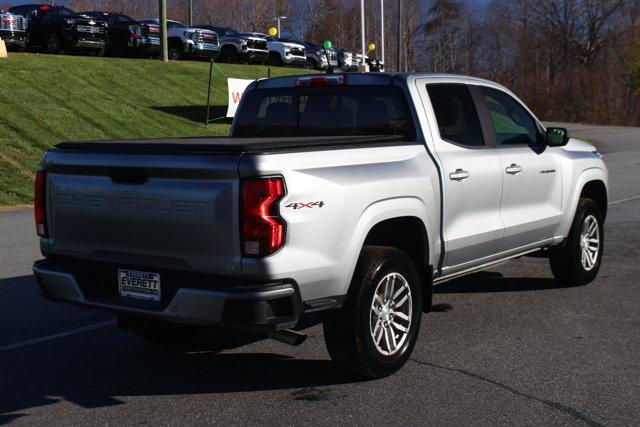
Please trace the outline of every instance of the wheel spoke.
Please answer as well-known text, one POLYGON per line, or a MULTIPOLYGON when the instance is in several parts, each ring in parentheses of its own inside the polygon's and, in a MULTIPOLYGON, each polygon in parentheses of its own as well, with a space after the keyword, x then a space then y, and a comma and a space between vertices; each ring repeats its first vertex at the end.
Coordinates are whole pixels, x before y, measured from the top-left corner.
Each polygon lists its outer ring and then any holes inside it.
POLYGON ((393 295, 392 300, 394 300, 395 301, 400 295, 403 292, 407 285, 404 285, 393 295))
POLYGON ((373 335, 374 336, 376 336, 378 330, 382 324, 382 320, 378 319, 374 328, 373 335))
POLYGON ((384 328, 380 327, 379 330, 377 337, 375 337, 375 341, 376 345, 379 345, 380 342, 384 332, 384 328))
POLYGON ((392 321, 391 324, 393 326, 397 329, 402 332, 408 332, 408 329, 400 324, 394 321, 392 321))
POLYGON ((381 305, 385 304, 384 303, 381 297, 377 294, 375 294, 374 297, 374 302, 376 301, 381 305))
POLYGON ((410 321, 410 317, 407 315, 399 311, 392 311, 392 314, 397 317, 405 321, 410 321))
POLYGON ((388 327, 389 333, 391 336, 393 346, 393 350, 395 350, 397 346, 397 342, 395 334, 392 327, 389 325, 388 327))
POLYGON ((395 306, 397 307, 401 307, 407 300, 409 296, 407 293, 395 306))
POLYGON ((384 334, 385 340, 387 347, 388 352, 391 352, 392 350, 389 339, 389 333, 387 328, 385 327, 383 327, 384 334))

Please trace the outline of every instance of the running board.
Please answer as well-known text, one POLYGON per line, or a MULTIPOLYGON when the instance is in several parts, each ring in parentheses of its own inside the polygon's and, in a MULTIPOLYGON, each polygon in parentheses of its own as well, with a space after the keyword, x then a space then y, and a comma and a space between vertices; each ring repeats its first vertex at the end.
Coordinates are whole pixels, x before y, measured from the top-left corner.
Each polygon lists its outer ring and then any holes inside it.
POLYGON ((540 248, 532 249, 503 258, 472 267, 459 272, 448 275, 441 277, 435 278, 433 281, 434 284, 445 282, 468 274, 485 268, 491 266, 503 263, 512 259, 520 257, 540 250, 540 248))

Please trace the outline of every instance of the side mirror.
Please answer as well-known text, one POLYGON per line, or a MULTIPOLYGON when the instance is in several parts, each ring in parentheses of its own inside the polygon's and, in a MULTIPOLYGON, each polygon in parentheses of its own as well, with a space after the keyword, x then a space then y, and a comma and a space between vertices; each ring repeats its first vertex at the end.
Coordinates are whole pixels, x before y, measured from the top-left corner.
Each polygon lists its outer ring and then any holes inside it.
POLYGON ((546 137, 547 145, 553 147, 557 147, 566 145, 569 141, 568 132, 566 128, 554 127, 550 127, 546 129, 546 137))

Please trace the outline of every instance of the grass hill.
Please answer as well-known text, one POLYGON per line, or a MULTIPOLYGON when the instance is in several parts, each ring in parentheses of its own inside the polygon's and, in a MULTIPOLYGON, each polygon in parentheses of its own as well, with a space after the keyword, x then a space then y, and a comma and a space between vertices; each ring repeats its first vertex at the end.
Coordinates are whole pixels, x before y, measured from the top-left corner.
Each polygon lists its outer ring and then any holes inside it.
MULTIPOLYGON (((34 172, 44 151, 61 141, 76 140, 222 135, 228 133, 229 121, 204 126, 209 64, 205 62, 180 61, 164 64, 157 60, 100 58, 92 57, 25 54, 10 54, 8 59, 0 60, 0 207, 31 203, 34 172)), ((219 64, 214 70, 212 97, 213 110, 211 117, 223 116, 226 112, 227 96, 226 77, 254 79, 267 76, 268 67, 233 64, 219 64)), ((271 68, 271 76, 302 73, 299 69, 271 68)))

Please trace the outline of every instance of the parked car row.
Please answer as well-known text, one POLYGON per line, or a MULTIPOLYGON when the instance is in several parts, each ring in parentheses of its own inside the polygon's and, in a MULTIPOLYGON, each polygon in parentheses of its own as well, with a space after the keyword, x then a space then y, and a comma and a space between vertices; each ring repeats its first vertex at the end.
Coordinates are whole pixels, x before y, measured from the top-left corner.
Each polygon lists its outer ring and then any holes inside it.
MULTIPOLYGON (((129 56, 157 56, 160 50, 160 21, 156 18, 135 19, 129 16, 112 12, 92 11, 76 12, 64 6, 44 4, 26 4, 9 8, 8 12, 0 12, 0 36, 10 50, 36 49, 53 55, 63 51, 73 51, 118 57, 129 56)), ((328 67, 351 71, 355 70, 362 61, 362 55, 356 55, 342 49, 332 47, 327 49, 320 44, 283 38, 277 38, 258 32, 242 32, 229 28, 206 24, 190 27, 174 20, 167 20, 167 30, 169 59, 213 58, 219 62, 268 64, 274 66, 292 66, 325 71, 328 67)), ((365 60, 374 71, 382 71, 382 64, 375 64, 365 56, 365 60)))

